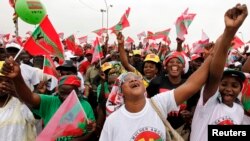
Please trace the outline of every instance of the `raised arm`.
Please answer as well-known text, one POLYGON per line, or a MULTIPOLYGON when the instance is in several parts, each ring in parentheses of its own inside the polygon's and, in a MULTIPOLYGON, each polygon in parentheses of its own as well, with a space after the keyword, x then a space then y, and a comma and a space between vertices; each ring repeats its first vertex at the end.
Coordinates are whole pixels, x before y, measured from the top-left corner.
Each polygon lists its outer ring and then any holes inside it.
POLYGON ((177 43, 177 47, 176 51, 181 52, 183 51, 182 47, 182 43, 185 41, 178 38, 176 38, 177 43))
POLYGON ((217 89, 224 69, 224 65, 226 60, 227 54, 228 49, 233 38, 239 27, 240 27, 247 15, 247 9, 246 5, 242 5, 238 4, 237 6, 233 8, 228 10, 225 15, 225 23, 226 27, 223 34, 222 35, 216 42, 215 46, 215 53, 213 59, 209 56, 198 70, 193 73, 188 79, 185 83, 177 88, 176 89, 174 93, 176 102, 177 104, 181 104, 182 103, 197 92, 205 83, 206 81, 206 85, 205 89, 207 89, 206 95, 204 99, 203 98, 204 103, 210 98, 217 89), (212 90, 208 90, 208 88, 212 88, 212 90), (217 84, 212 84, 212 83, 216 83, 217 84), (209 73, 209 77, 208 79, 208 75, 209 73))
POLYGON ((212 56, 209 56, 201 66, 189 77, 185 83, 175 89, 174 94, 175 100, 177 104, 177 105, 181 104, 192 96, 200 90, 201 88, 205 83, 208 77, 209 72, 209 68, 212 58, 212 56))
POLYGON ((217 90, 223 74, 229 48, 230 48, 231 42, 233 39, 239 27, 240 27, 247 16, 247 14, 248 14, 246 5, 242 5, 238 4, 236 6, 226 12, 224 17, 225 23, 225 29, 223 33, 217 40, 215 44, 214 56, 211 63, 209 71, 209 77, 206 83, 204 90, 203 100, 203 104, 205 104, 210 97, 214 95, 217 90))
POLYGON ((6 59, 2 69, 1 72, 1 73, 10 78, 14 80, 13 81, 17 94, 17 95, 20 99, 22 101, 29 106, 34 108, 38 108, 40 104, 40 96, 31 92, 31 91, 27 86, 25 83, 23 78, 21 74, 20 68, 18 63, 14 61, 15 60, 11 57, 10 57, 6 59))
POLYGON ((120 54, 120 59, 122 64, 127 71, 129 71, 133 72, 135 69, 134 67, 130 65, 127 57, 126 52, 124 48, 124 37, 120 31, 117 35, 118 46, 118 50, 120 54))

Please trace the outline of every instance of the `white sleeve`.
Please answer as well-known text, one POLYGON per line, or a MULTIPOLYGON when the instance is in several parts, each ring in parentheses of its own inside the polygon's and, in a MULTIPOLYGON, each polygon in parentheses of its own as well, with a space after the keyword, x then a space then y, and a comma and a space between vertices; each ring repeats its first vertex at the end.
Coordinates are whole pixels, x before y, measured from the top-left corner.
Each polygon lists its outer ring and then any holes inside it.
POLYGON ((213 106, 216 105, 217 101, 218 103, 217 99, 219 95, 219 91, 217 90, 215 94, 211 97, 210 97, 206 103, 204 105, 203 102, 204 89, 205 85, 204 85, 201 90, 200 95, 200 96, 197 106, 207 107, 207 106, 211 107, 213 104, 213 106))
POLYGON ((178 108, 174 97, 174 88, 173 90, 167 91, 156 95, 151 98, 156 102, 156 103, 164 116, 167 117, 167 114, 177 108, 178 108))
POLYGON ((32 71, 31 69, 31 73, 32 73, 30 78, 32 79, 29 80, 32 85, 37 85, 40 81, 39 75, 36 70, 37 69, 35 69, 31 67, 32 71))
POLYGON ((112 141, 111 137, 109 137, 111 132, 113 131, 109 131, 109 127, 110 121, 107 119, 109 118, 107 118, 102 129, 101 134, 99 140, 100 141, 112 141))

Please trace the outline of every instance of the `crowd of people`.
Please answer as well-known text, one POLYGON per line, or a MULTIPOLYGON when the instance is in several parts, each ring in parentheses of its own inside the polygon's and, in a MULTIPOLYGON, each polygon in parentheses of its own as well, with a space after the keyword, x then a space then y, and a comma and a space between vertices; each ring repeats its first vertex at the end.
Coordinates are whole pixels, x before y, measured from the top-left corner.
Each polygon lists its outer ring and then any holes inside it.
POLYGON ((233 61, 227 62, 232 48, 232 40, 248 15, 248 11, 246 5, 237 4, 236 6, 226 11, 224 17, 225 27, 223 32, 216 41, 206 44, 202 52, 192 54, 182 50, 184 40, 177 38, 177 45, 176 50, 170 50, 169 46, 162 43, 158 44, 158 50, 151 48, 147 50, 141 43, 137 46, 131 45, 131 49, 125 48, 125 42, 122 32, 116 33, 117 41, 117 47, 110 45, 108 35, 102 46, 104 57, 92 63, 93 53, 93 48, 89 43, 83 46, 74 54, 68 50, 67 45, 63 42, 66 59, 61 65, 57 57, 52 56, 56 67, 58 80, 48 75, 43 73, 44 61, 44 56, 33 56, 24 50, 19 54, 22 46, 12 43, 2 44, 0 50, 0 66, 1 70, 0 79, 0 140, 19 141, 30 141, 35 140, 71 92, 75 91, 87 117, 88 121, 80 136, 64 136, 54 139, 60 141, 94 141, 98 140, 103 141, 136 141, 141 139, 162 140, 169 140, 164 124, 152 105, 152 100, 156 105, 163 116, 185 141, 206 141, 208 136, 208 125, 233 125, 250 124, 250 112, 249 108, 250 102, 247 98, 250 94, 249 88, 250 70, 250 48, 245 44, 243 52, 237 51, 233 61))

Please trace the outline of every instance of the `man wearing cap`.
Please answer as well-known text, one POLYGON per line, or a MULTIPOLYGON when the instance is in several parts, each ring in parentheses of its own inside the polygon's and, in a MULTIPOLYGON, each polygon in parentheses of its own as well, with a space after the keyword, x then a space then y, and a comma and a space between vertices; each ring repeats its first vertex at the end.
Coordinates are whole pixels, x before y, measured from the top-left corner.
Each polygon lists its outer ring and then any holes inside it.
POLYGON ((85 59, 81 62, 80 63, 78 67, 79 72, 83 74, 81 75, 85 75, 87 70, 91 63, 93 52, 92 50, 88 49, 87 49, 85 53, 85 58, 87 59, 85 59))
MULTIPOLYGON (((22 63, 20 63, 21 73, 27 86, 31 89, 32 92, 36 86, 37 86, 40 81, 39 76, 37 73, 36 69, 26 64, 22 63)), ((12 56, 14 58, 20 50, 21 48, 21 46, 15 43, 10 43, 6 44, 6 51, 7 55, 12 56)), ((17 60, 18 62, 22 60, 18 59, 20 58, 20 56, 17 60)))
POLYGON ((141 58, 141 50, 133 50, 132 62, 132 66, 136 68, 136 70, 137 70, 141 73, 143 73, 143 62, 141 58))
MULTIPOLYGON (((18 64, 14 61, 12 57, 8 58, 10 59, 6 59, 5 63, 3 66, 2 72, 7 76, 12 79, 17 92, 20 92, 16 95, 26 104, 30 107, 32 108, 33 112, 39 115, 44 121, 45 127, 49 121, 54 114, 63 102, 71 92, 73 90, 75 90, 77 94, 79 92, 78 88, 81 86, 81 82, 79 78, 75 75, 66 75, 62 77, 59 79, 58 88, 58 95, 53 96, 51 95, 45 95, 32 93, 29 88, 25 85, 24 80, 20 72, 20 68, 18 64)), ((91 107, 89 103, 85 100, 81 98, 79 98, 81 104, 87 116, 92 122, 88 123, 91 128, 88 128, 90 132, 84 133, 82 136, 78 137, 73 137, 73 139, 86 140, 88 140, 94 133, 90 131, 94 131, 95 127, 95 119, 92 108, 91 107)))
POLYGON ((63 65, 62 63, 62 65, 57 67, 56 70, 58 70, 61 76, 70 75, 74 75, 78 76, 81 80, 81 86, 79 88, 80 92, 82 92, 83 94, 84 88, 84 79, 82 75, 77 70, 77 68, 74 64, 72 60, 65 60, 63 65))

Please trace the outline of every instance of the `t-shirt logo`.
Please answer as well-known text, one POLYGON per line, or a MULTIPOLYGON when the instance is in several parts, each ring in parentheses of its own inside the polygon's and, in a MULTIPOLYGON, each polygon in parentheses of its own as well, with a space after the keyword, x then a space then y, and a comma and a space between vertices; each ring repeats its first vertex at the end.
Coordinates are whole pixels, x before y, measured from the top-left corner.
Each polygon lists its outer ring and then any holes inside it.
POLYGON ((142 128, 136 131, 130 141, 163 141, 162 132, 159 130, 155 128, 151 127, 145 127, 143 128, 142 128))
POLYGON ((222 117, 215 121, 215 125, 234 125, 234 121, 228 116, 223 116, 225 117, 222 117))

